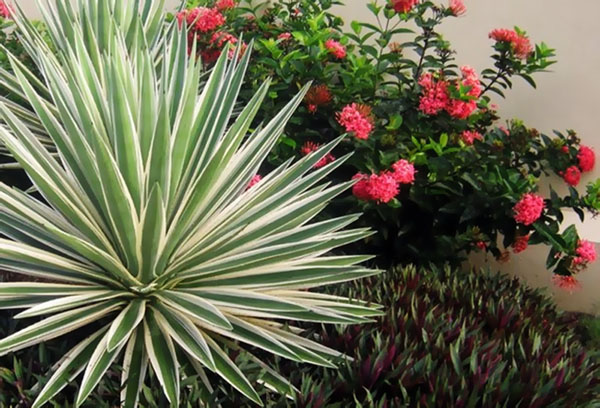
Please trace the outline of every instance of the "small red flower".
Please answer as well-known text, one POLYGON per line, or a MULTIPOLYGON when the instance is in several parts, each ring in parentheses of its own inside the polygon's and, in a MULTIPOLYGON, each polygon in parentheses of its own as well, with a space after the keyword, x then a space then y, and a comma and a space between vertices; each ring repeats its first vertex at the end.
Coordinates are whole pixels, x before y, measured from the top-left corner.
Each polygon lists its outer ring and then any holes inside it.
POLYGON ((466 145, 473 145, 475 140, 483 141, 483 137, 479 132, 472 130, 467 130, 463 132, 462 131, 461 138, 466 145))
POLYGON ((391 0, 390 5, 396 12, 401 13, 406 13, 408 12, 418 4, 419 0, 391 0))
POLYGON ((12 7, 7 4, 4 0, 0 0, 0 17, 5 18, 3 19, 8 19, 12 18, 12 14, 13 12, 12 7))
POLYGON ((258 174, 256 174, 247 185, 246 190, 248 190, 256 185, 262 180, 262 176, 261 176, 258 174))
POLYGON ((515 221, 524 225, 530 225, 537 221, 540 218, 545 207, 544 199, 540 196, 532 193, 526 193, 514 207, 514 217, 515 221))
POLYGON ((306 94, 304 100, 308 107, 309 112, 314 113, 317 111, 318 107, 328 105, 332 100, 332 95, 328 87, 323 84, 312 86, 306 94))
POLYGON ((368 179, 367 190, 371 199, 380 203, 389 203, 399 192, 399 184, 389 172, 383 172, 378 175, 373 173, 368 179))
POLYGON ((513 250, 514 253, 517 254, 523 252, 528 248, 528 244, 530 237, 530 235, 523 235, 525 236, 520 236, 516 238, 515 242, 512 244, 513 250))
POLYGON ((497 42, 506 42, 511 44, 511 47, 515 56, 522 59, 526 59, 533 51, 533 47, 528 37, 527 38, 524 34, 520 34, 513 30, 507 29, 496 29, 489 33, 489 37, 497 42))
POLYGON ((367 140, 374 127, 372 118, 369 106, 354 103, 344 107, 342 111, 337 113, 337 121, 345 128, 347 132, 353 133, 357 139, 367 140))
POLYGON ((218 9, 214 8, 200 7, 189 10, 184 10, 177 14, 177 18, 180 25, 181 26, 185 20, 189 29, 193 31, 204 33, 212 31, 221 26, 225 23, 225 18, 218 9))
POLYGON ((466 13, 467 10, 465 4, 464 6, 463 0, 449 0, 449 8, 453 16, 460 16, 466 13))
POLYGON ((325 42, 325 47, 334 57, 338 59, 342 59, 346 57, 347 53, 346 54, 346 49, 342 44, 335 40, 331 39, 330 39, 325 42))
POLYGON ((595 154, 592 148, 582 145, 579 150, 577 156, 579 164, 579 168, 580 168, 582 172, 587 172, 592 171, 595 166, 595 154))
POLYGON ((554 275, 552 279, 553 283, 559 288, 571 292, 573 292, 581 289, 581 285, 577 279, 573 276, 554 275))
POLYGON ((577 186, 579 183, 581 179, 581 172, 577 166, 570 166, 570 167, 566 169, 562 176, 563 176, 564 181, 571 186, 577 186))
POLYGON ((392 175, 396 181, 402 184, 410 184, 414 183, 415 179, 415 174, 416 172, 413 164, 406 160, 403 159, 398 161, 392 165, 392 175))
POLYGON ((292 34, 288 32, 284 32, 284 33, 279 34, 277 38, 279 39, 277 40, 287 41, 291 39, 292 38, 292 34))
POLYGON ((235 8, 236 4, 235 0, 219 0, 215 3, 215 6, 219 11, 223 11, 235 8))
POLYGON ((369 180, 367 175, 363 173, 359 173, 352 177, 353 180, 359 180, 353 187, 352 191, 354 196, 361 200, 365 201, 369 201, 371 198, 367 188, 368 184, 368 180, 369 180))
POLYGON ((575 265, 587 265, 595 262, 597 257, 596 252, 595 245, 589 241, 585 240, 580 240, 578 244, 578 248, 576 250, 577 257, 573 261, 575 265))
POLYGON ((487 250, 487 246, 486 242, 482 241, 478 241, 476 244, 476 247, 481 250, 484 251, 486 251, 487 250))
MULTIPOLYGON (((301 155, 305 156, 312 153, 320 148, 322 146, 319 144, 311 141, 307 141, 301 148, 301 155)), ((330 153, 324 157, 317 162, 313 167, 316 168, 320 168, 334 161, 335 161, 335 157, 330 153)))

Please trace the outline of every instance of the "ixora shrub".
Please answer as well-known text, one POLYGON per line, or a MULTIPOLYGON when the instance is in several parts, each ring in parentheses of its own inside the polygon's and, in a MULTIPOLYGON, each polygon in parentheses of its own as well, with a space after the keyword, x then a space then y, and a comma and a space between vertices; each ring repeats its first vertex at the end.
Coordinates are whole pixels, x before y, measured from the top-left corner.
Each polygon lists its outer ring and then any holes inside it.
MULTIPOLYGON (((115 362, 123 368, 121 402, 124 407, 135 407, 147 376, 157 379, 171 407, 179 405, 180 377, 192 367, 200 378, 214 371, 249 399, 261 403, 258 394, 227 352, 245 353, 244 344, 300 362, 329 366, 339 353, 300 336, 294 322, 362 323, 381 313, 375 307, 345 298, 315 293, 309 289, 373 275, 377 272, 358 265, 370 257, 356 255, 334 256, 330 250, 372 234, 365 228, 343 230, 359 216, 314 219, 329 202, 352 184, 322 184, 324 177, 345 161, 341 159, 314 172, 313 167, 340 142, 340 138, 297 162, 288 161, 248 189, 248 185, 305 95, 303 90, 270 121, 247 135, 269 87, 268 80, 233 118, 232 114, 250 57, 249 49, 242 57, 240 47, 231 56, 221 55, 208 78, 204 78, 200 62, 187 56, 187 34, 175 24, 159 25, 159 34, 152 36, 144 29, 147 14, 158 2, 100 2, 80 0, 68 11, 59 1, 48 3, 45 22, 52 33, 59 29, 52 20, 66 10, 75 17, 62 20, 67 39, 52 34, 53 41, 63 41, 56 56, 19 11, 14 19, 28 51, 44 77, 40 82, 14 58, 10 58, 16 80, 14 87, 25 95, 37 120, 57 151, 54 156, 7 102, 0 103, 0 140, 31 178, 42 200, 0 183, 0 268, 32 279, 0 285, 0 305, 5 309, 25 309, 14 317, 37 320, 0 341, 0 356, 66 335, 85 335, 54 367, 48 380, 40 385, 33 407, 40 407, 57 395, 71 380, 83 372, 75 404, 80 407, 115 362), (162 46, 148 42, 157 38, 162 46)), ((261 382, 275 388, 284 380, 263 363, 265 374, 261 382)))
POLYGON ((595 258, 573 228, 561 232, 562 210, 573 209, 583 218, 585 211, 598 211, 598 184, 592 184, 584 195, 575 189, 583 173, 594 168, 595 156, 591 149, 582 145, 574 132, 546 136, 516 120, 501 127, 490 93, 503 94, 518 77, 536 86, 532 76, 553 64, 554 51, 543 43, 536 45, 519 29, 497 29, 489 31, 494 66, 479 73, 467 66, 457 67, 451 46, 438 31, 444 20, 462 15, 467 9, 461 1, 373 1, 366 4, 374 23, 352 21, 350 33, 344 31, 341 19, 332 14, 331 7, 343 2, 330 0, 233 1, 188 0, 188 9, 176 14, 177 20, 189 22, 189 35, 198 41, 197 53, 209 67, 224 43, 237 44, 240 33, 256 42, 257 51, 250 68, 249 87, 241 94, 247 100, 268 76, 273 78, 268 101, 262 107, 264 116, 275 116, 290 95, 309 81, 314 82, 268 161, 275 166, 291 157, 303 157, 347 131, 351 136, 315 165, 322 166, 351 151, 354 156, 330 176, 333 181, 358 180, 351 194, 342 197, 328 210, 337 213, 364 211, 363 225, 375 227, 379 233, 358 244, 380 255, 375 262, 381 265, 400 263, 460 262, 468 252, 486 250, 500 259, 525 250, 528 244, 548 243, 552 249, 547 261, 562 286, 576 287, 574 275, 595 258), (558 174, 569 186, 569 194, 563 198, 553 191, 547 198, 536 195, 541 175, 558 174))
POLYGON ((281 369, 293 372, 299 389, 295 404, 278 398, 267 399, 267 406, 276 407, 449 407, 591 407, 600 395, 600 360, 586 351, 575 332, 573 317, 557 311, 551 299, 512 280, 497 274, 446 269, 427 271, 409 267, 351 287, 334 293, 358 295, 381 302, 387 312, 378 324, 329 330, 318 330, 323 344, 343 351, 354 359, 341 367, 339 371, 320 369, 308 372, 283 362, 281 369))

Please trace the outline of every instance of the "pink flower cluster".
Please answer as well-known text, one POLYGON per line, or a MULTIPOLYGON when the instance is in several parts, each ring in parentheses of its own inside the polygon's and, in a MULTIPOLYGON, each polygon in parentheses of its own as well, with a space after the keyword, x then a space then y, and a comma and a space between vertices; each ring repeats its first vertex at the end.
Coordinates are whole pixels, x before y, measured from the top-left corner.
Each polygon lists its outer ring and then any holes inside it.
POLYGON ((401 184, 410 184, 414 182, 415 169, 413 164, 405 160, 400 160, 392 165, 392 171, 383 171, 378 174, 374 174, 368 175, 361 173, 356 174, 352 179, 359 180, 353 187, 353 194, 359 199, 365 201, 375 201, 378 203, 387 203, 394 199, 399 193, 401 184))
POLYGON ((331 39, 330 39, 325 42, 325 47, 331 55, 332 54, 336 59, 341 59, 345 58, 347 54, 346 49, 342 44, 335 40, 331 39))
POLYGON ((515 242, 512 244, 513 252, 516 254, 523 252, 528 248, 529 238, 530 240, 530 235, 524 235, 516 238, 515 242))
MULTIPOLYGON (((310 154, 319 149, 321 145, 317 143, 311 141, 307 141, 302 147, 300 151, 303 156, 310 154)), ((330 153, 329 153, 318 161, 313 167, 316 168, 320 168, 334 161, 335 161, 335 157, 330 153)))
POLYGON ((415 179, 415 175, 416 171, 413 164, 403 158, 392 165, 392 176, 398 183, 403 184, 410 184, 414 183, 415 179))
POLYGON ((236 7, 236 3, 235 0, 218 0, 215 4, 215 8, 220 11, 223 11, 232 9, 236 7))
MULTIPOLYGON (((233 58, 235 53, 235 49, 233 46, 238 43, 238 39, 232 34, 225 32, 215 32, 211 37, 210 42, 210 46, 201 50, 201 55, 204 63, 211 63, 216 61, 219 57, 223 49, 227 45, 228 47, 228 57, 233 58)), ((246 44, 242 44, 241 53, 243 54, 246 48, 246 44)))
POLYGON ((545 207, 544 199, 540 196, 532 193, 526 193, 514 207, 514 217, 515 221, 527 226, 533 224, 540 218, 545 207))
POLYGON ((422 94, 420 99, 419 110, 428 115, 434 115, 444 110, 454 118, 465 119, 469 117, 477 108, 477 100, 481 94, 481 84, 477 74, 474 69, 468 66, 461 67, 462 76, 462 80, 451 83, 442 79, 436 79, 431 73, 427 73, 421 76, 419 80, 419 84, 422 88, 422 94), (451 87, 455 87, 456 91, 463 87, 468 89, 465 95, 460 98, 453 98, 450 94, 451 87))
POLYGON ((459 16, 465 14, 467 10, 465 4, 464 6, 463 0, 450 0, 449 3, 449 8, 453 16, 459 16))
POLYGON ((12 9, 4 0, 0 0, 0 17, 5 18, 3 19, 8 19, 12 18, 12 9))
POLYGON ((582 145, 579 150, 577 155, 579 166, 582 172, 588 172, 592 171, 595 165, 595 154, 592 148, 582 145))
POLYGON ((462 132, 461 137, 461 138, 466 145, 473 145, 475 140, 483 141, 483 136, 479 132, 472 130, 467 130, 462 132))
POLYGON ((292 38, 292 34, 289 32, 285 32, 278 35, 277 39, 283 41, 287 41, 291 39, 292 38))
MULTIPOLYGON (((571 186, 577 186, 581 180, 582 172, 588 172, 594 169, 595 163, 595 153, 589 146, 581 145, 577 154, 578 164, 569 166, 566 170, 559 173, 567 184, 571 186)), ((570 153, 569 147, 565 145, 561 150, 566 154, 570 153)))
POLYGON ((344 127, 347 132, 353 133, 356 138, 364 140, 367 140, 374 127, 373 120, 370 114, 370 110, 367 106, 354 103, 351 104, 346 106, 336 115, 338 123, 344 127))
POLYGON ((419 105, 419 110, 428 115, 434 115, 445 109, 449 101, 448 88, 448 83, 442 80, 436 80, 432 73, 424 73, 419 79, 419 84, 422 88, 422 94, 419 105))
POLYGON ((185 21, 190 29, 191 30, 196 32, 205 33, 212 31, 221 26, 225 23, 225 18, 217 8, 198 7, 190 10, 184 10, 178 13, 177 16, 180 26, 184 23, 182 22, 185 21))
POLYGON ((407 13, 418 4, 419 0, 391 0, 390 5, 396 12, 401 13, 407 13))
POLYGON ((263 177, 258 174, 256 174, 250 181, 247 186, 246 189, 246 191, 258 184, 262 179, 262 178, 263 177))
POLYGON ((491 31, 489 35, 490 38, 497 42, 503 42, 510 43, 512 49, 515 56, 522 59, 526 59, 533 51, 533 47, 528 37, 523 34, 518 34, 515 30, 507 29, 496 29, 491 31))
POLYGON ((577 247, 576 252, 577 257, 574 258, 573 263, 577 266, 584 266, 595 262, 597 257, 595 248, 594 244, 586 240, 580 240, 577 247))

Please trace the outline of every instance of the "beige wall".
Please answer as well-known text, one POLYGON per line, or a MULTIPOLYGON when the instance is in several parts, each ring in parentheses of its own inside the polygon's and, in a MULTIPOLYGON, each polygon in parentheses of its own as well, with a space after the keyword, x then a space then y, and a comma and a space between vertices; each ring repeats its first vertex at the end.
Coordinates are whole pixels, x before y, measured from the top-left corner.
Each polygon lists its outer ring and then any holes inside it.
MULTIPOLYGON (((465 16, 450 21, 441 28, 447 39, 451 41, 458 53, 458 63, 471 65, 480 70, 492 64, 488 59, 491 43, 487 35, 492 28, 518 26, 526 30, 534 41, 543 41, 557 49, 559 63, 552 67, 553 72, 536 76, 538 91, 519 80, 515 81, 515 88, 508 94, 508 100, 497 99, 503 118, 521 118, 529 125, 546 132, 556 129, 572 128, 578 131, 584 142, 600 151, 600 139, 597 134, 600 115, 600 77, 597 72, 600 65, 600 25, 597 21, 600 11, 600 0, 580 0, 567 4, 562 0, 464 0, 469 10, 465 16)), ((513 259, 509 264, 501 266, 503 270, 519 275, 534 286, 549 287, 559 305, 565 308, 587 311, 600 311, 600 263, 581 275, 584 290, 572 295, 551 288, 550 275, 544 268, 546 248, 536 247, 513 259)), ((348 21, 367 18, 366 0, 346 0, 346 6, 336 9, 348 21)), ((580 227, 584 238, 600 242, 600 221, 590 220, 580 227)), ((30 11, 32 16, 37 16, 33 0, 20 0, 20 4, 30 11)), ((600 175, 600 164, 594 174, 589 176, 588 181, 600 175)), ((179 0, 166 0, 170 8, 175 7, 179 0)), ((551 180, 554 185, 562 184, 560 180, 551 180)), ((574 221, 575 217, 570 216, 569 220, 574 221)))

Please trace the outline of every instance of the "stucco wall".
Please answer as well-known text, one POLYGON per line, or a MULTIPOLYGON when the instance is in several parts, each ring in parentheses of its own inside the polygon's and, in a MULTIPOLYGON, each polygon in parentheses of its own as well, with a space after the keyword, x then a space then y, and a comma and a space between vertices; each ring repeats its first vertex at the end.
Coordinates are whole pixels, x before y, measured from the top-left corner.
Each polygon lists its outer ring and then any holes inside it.
MULTIPOLYGON (((519 118, 544 132, 549 132, 553 129, 576 129, 584 141, 600 152, 600 139, 597 135, 598 119, 600 115, 600 78, 597 74, 600 66, 600 25, 597 21, 600 11, 600 0, 579 0, 568 4, 561 0, 464 0, 469 10, 465 16, 451 20, 441 29, 447 39, 451 41, 458 53, 458 64, 470 64, 479 70, 492 64, 488 59, 491 43, 486 34, 493 28, 518 26, 526 30, 534 41, 543 41, 557 49, 559 63, 551 68, 553 72, 536 76, 539 89, 535 90, 518 79, 507 100, 497 99, 501 114, 506 118, 519 118)), ((600 263, 581 275, 583 290, 573 295, 557 291, 551 287, 550 278, 544 267, 546 249, 537 247, 513 258, 508 264, 500 266, 502 270, 519 275, 533 286, 544 286, 554 293, 557 303, 564 308, 586 311, 600 311, 600 263)), ((354 19, 364 19, 368 14, 365 0, 346 0, 347 5, 338 7, 337 11, 349 22, 354 19)), ((589 220, 581 227, 582 237, 600 243, 600 221, 589 220)), ((37 16, 33 0, 20 0, 19 3, 27 9, 33 17, 37 16)), ((600 165, 595 173, 588 176, 587 181, 600 176, 600 165)), ((170 8, 178 4, 178 0, 166 0, 170 8)), ((561 180, 550 180, 553 185, 561 185, 561 180)), ((570 216, 567 221, 576 222, 576 217, 570 216)), ((482 263, 482 259, 475 259, 474 263, 482 263)))

